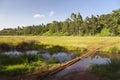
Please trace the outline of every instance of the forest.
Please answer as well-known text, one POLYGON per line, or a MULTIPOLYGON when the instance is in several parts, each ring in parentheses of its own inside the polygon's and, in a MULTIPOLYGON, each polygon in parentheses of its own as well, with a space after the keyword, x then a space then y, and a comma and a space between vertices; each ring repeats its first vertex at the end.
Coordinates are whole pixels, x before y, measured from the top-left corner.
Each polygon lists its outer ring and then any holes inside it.
POLYGON ((44 36, 120 36, 120 9, 116 9, 118 10, 113 10, 112 12, 108 14, 96 15, 91 15, 91 17, 89 17, 87 16, 84 20, 81 14, 80 13, 76 14, 75 13, 71 13, 70 18, 68 18, 64 21, 53 21, 52 23, 36 25, 28 26, 20 26, 22 27, 18 26, 17 28, 4 28, 4 29, 0 31, 0 35, 25 35, 29 36, 28 35, 32 36, 36 35, 39 36, 37 35, 44 36))

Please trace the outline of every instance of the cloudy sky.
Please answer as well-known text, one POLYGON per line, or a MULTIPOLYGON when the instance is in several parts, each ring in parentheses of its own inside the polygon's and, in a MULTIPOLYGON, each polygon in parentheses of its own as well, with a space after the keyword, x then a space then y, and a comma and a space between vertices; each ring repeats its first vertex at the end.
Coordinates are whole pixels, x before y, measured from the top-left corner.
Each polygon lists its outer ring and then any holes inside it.
POLYGON ((0 29, 7 28, 7 27, 11 28, 19 26, 34 25, 32 24, 38 25, 36 24, 46 23, 44 24, 54 21, 52 20, 62 21, 69 17, 72 12, 78 13, 79 11, 82 15, 84 19, 86 16, 90 16, 91 14, 95 15, 99 15, 104 13, 105 14, 110 13, 112 10, 120 8, 120 0, 0 0, 0 29))

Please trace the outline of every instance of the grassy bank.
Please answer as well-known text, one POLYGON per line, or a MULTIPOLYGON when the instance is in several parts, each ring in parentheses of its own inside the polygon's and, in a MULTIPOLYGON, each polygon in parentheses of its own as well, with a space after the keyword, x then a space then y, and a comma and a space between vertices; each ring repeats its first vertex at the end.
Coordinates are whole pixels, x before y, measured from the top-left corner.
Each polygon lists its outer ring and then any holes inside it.
POLYGON ((51 60, 53 61, 46 62, 42 60, 39 56, 40 55, 34 54, 26 54, 22 53, 24 54, 17 56, 12 56, 8 55, 0 54, 0 74, 3 75, 8 75, 12 76, 19 75, 27 73, 29 73, 33 72, 37 70, 41 70, 39 71, 42 72, 48 71, 57 67, 58 65, 55 61, 51 60))

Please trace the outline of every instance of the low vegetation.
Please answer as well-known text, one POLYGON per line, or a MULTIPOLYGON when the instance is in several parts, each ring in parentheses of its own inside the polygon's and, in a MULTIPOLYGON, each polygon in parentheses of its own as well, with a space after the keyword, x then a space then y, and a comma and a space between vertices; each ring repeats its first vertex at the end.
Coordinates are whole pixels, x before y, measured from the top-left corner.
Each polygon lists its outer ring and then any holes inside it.
POLYGON ((13 44, 11 45, 15 45, 15 46, 20 44, 23 45, 22 41, 23 42, 32 44, 30 43, 33 42, 31 43, 35 42, 33 43, 37 45, 35 46, 40 45, 50 45, 49 47, 47 46, 45 47, 48 48, 53 46, 57 46, 55 45, 67 48, 69 50, 75 50, 77 47, 77 49, 80 48, 84 48, 91 49, 101 46, 108 45, 112 43, 118 43, 117 47, 118 45, 119 47, 120 37, 80 37, 76 36, 78 37, 74 36, 63 36, 59 37, 55 36, 47 37, 49 36, 1 36, 0 39, 0 43, 6 43, 10 45, 13 44))
POLYGON ((0 38, 0 51, 6 51, 15 50, 19 51, 34 50, 47 51, 51 53, 60 52, 60 51, 67 52, 69 51, 70 52, 84 53, 89 50, 95 48, 102 46, 107 46, 99 51, 102 53, 119 53, 120 51, 120 37, 79 37, 69 36, 71 37, 65 36, 59 37, 55 36, 51 37, 41 36, 3 36, 1 37, 0 38), (110 45, 111 44, 113 45, 110 45))
POLYGON ((47 62, 43 61, 39 56, 40 55, 34 54, 26 54, 22 53, 24 54, 17 56, 14 55, 14 56, 2 54, 0 54, 0 74, 3 75, 11 75, 9 76, 13 75, 11 76, 15 75, 19 75, 27 73, 31 73, 37 70, 40 70, 41 72, 48 71, 57 67, 58 65, 54 60, 47 62))
POLYGON ((36 42, 38 41, 34 41, 30 40, 32 41, 23 41, 15 45, 12 44, 14 43, 8 43, 6 42, 0 43, 0 49, 1 53, 3 51, 16 51, 14 50, 21 51, 34 50, 47 51, 51 53, 53 53, 62 51, 66 51, 68 50, 64 47, 57 45, 50 45, 38 43, 36 42))

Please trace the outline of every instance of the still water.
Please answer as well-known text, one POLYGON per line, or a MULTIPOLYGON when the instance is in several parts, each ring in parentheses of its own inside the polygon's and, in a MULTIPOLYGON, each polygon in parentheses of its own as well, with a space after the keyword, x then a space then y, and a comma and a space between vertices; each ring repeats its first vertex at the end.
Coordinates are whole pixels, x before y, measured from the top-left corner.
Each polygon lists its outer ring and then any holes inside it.
POLYGON ((95 64, 96 65, 107 64, 111 61, 110 60, 109 58, 103 58, 98 55, 97 55, 93 57, 91 57, 91 56, 82 60, 81 60, 70 66, 56 74, 56 77, 60 77, 66 75, 66 74, 80 71, 87 71, 90 66, 95 64))
MULTIPOLYGON (((88 69, 91 65, 97 65, 106 64, 110 63, 112 58, 119 58, 120 60, 120 54, 115 55, 113 54, 106 54, 108 55, 102 54, 96 54, 92 56, 90 56, 84 59, 79 61, 63 70, 56 74, 55 77, 60 77, 69 73, 80 71, 87 71, 88 69)), ((60 52, 51 54, 48 52, 42 52, 35 50, 32 50, 23 52, 16 51, 2 52, 2 54, 13 56, 19 56, 25 53, 26 54, 38 54, 43 60, 48 61, 52 59, 57 60, 59 63, 63 63, 68 61, 78 56, 80 56, 80 55, 73 53, 60 52)))
POLYGON ((52 59, 56 60, 60 63, 63 63, 72 59, 74 56, 71 52, 71 54, 68 54, 64 52, 61 52, 52 54, 46 53, 40 54, 40 57, 44 60, 48 61, 52 59))

